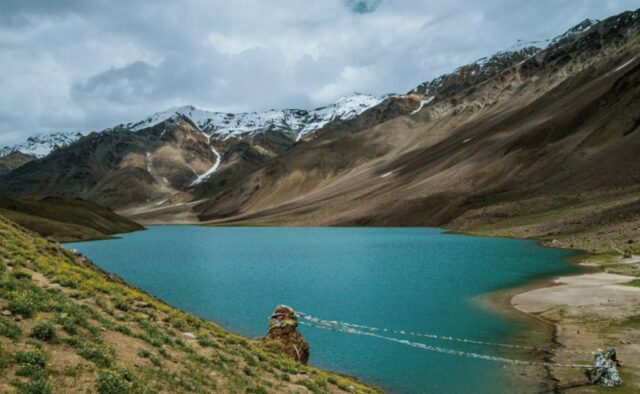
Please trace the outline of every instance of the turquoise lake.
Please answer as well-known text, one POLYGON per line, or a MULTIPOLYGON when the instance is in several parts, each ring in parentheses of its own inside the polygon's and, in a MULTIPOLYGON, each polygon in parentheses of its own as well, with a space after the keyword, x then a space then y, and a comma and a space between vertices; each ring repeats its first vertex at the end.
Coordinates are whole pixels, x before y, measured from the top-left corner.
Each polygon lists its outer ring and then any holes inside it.
MULTIPOLYGON (((175 306, 219 323, 224 327, 250 337, 264 336, 268 329, 268 317, 277 304, 284 304, 319 317, 375 326, 501 342, 518 340, 518 334, 525 331, 525 324, 488 311, 477 302, 478 297, 493 291, 515 286, 539 277, 568 272, 574 269, 564 261, 573 252, 542 247, 531 241, 443 234, 443 230, 430 228, 302 228, 167 226, 150 226, 147 230, 123 235, 118 239, 65 244, 67 248, 78 250, 103 268, 175 306)), ((300 327, 310 344, 311 364, 357 377, 394 392, 496 393, 514 391, 500 363, 424 351, 374 338, 300 327)), ((465 345, 460 343, 413 338, 417 341, 455 349, 503 356, 499 349, 465 345)))

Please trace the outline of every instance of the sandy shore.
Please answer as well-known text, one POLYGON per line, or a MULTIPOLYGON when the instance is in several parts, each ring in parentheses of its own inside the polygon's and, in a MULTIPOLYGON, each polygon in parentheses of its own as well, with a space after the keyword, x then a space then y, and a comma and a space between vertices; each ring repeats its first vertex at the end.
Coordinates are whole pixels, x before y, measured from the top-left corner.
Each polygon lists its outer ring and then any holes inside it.
MULTIPOLYGON (((554 340, 559 345, 553 357, 553 361, 565 363, 591 361, 590 353, 598 348, 615 347, 623 366, 620 371, 625 383, 623 387, 614 389, 615 392, 640 392, 640 321, 636 320, 640 309, 640 287, 628 285, 637 277, 603 272, 597 272, 561 277, 535 288, 525 288, 511 297, 511 305, 520 311, 541 319, 555 325, 554 340), (565 351, 570 350, 579 354, 565 351)), ((556 382, 556 389, 562 392, 578 393, 601 392, 605 389, 589 385, 582 370, 553 369, 548 372, 556 382)), ((635 258, 618 263, 637 264, 640 260, 635 258)), ((585 265, 594 266, 595 262, 586 262, 585 265)))

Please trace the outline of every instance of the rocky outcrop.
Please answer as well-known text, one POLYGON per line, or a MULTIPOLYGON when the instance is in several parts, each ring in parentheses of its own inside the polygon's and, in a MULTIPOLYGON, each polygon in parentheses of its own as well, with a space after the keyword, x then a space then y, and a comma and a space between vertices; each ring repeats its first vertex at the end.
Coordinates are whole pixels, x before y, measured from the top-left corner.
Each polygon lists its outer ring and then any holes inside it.
POLYGON ((409 93, 418 93, 427 96, 431 96, 437 99, 446 99, 474 86, 483 83, 496 76, 508 69, 522 62, 540 52, 540 48, 533 46, 529 46, 516 50, 499 52, 490 57, 480 59, 473 63, 458 68, 453 72, 421 84, 409 93))
POLYGON ((27 140, 18 144, 0 147, 0 158, 15 152, 37 158, 42 158, 55 150, 69 145, 78 140, 84 135, 79 132, 54 132, 52 133, 33 135, 27 138, 27 140))
POLYGON ((114 209, 134 203, 160 201, 188 187, 197 176, 205 172, 212 166, 215 158, 206 136, 186 118, 178 118, 141 131, 113 130, 90 134, 74 143, 55 150, 46 157, 25 164, 2 177, 0 184, 0 193, 13 197, 33 197, 40 198, 51 196, 66 198, 79 197, 114 209))
POLYGON ((3 175, 35 159, 35 156, 29 155, 18 151, 14 151, 3 156, 0 156, 0 175, 3 175))
POLYGON ((271 316, 269 322, 269 329, 268 338, 279 343, 284 353, 291 357, 295 360, 304 364, 308 363, 309 353, 309 344, 297 329, 298 323, 298 319, 293 309, 284 305, 278 305, 271 316))

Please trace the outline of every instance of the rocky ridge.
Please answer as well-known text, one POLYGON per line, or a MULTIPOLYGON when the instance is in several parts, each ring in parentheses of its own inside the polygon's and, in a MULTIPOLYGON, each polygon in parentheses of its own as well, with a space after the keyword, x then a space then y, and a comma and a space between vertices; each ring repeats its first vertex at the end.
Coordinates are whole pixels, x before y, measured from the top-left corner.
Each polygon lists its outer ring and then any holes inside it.
POLYGON ((9 153, 5 155, 0 157, 0 176, 6 174, 19 167, 37 158, 32 155, 22 153, 18 150, 9 153))
MULTIPOLYGON (((283 136, 288 146, 332 122, 343 121, 356 117, 364 111, 380 103, 384 98, 355 93, 351 96, 344 97, 332 104, 312 110, 289 109, 237 114, 207 111, 191 106, 177 107, 151 115, 141 120, 119 125, 105 130, 100 133, 121 132, 138 132, 161 125, 167 129, 174 128, 185 119, 206 135, 209 141, 224 151, 238 142, 245 149, 250 149, 246 144, 253 145, 256 138, 263 140, 274 139, 279 140, 278 144, 282 144, 283 136)), ((42 134, 29 137, 25 142, 0 148, 0 176, 34 159, 45 157, 56 150, 67 146, 79 140, 85 134, 77 132, 42 134), (20 160, 16 160, 20 154, 20 160)), ((270 149, 262 149, 259 144, 255 144, 257 150, 263 154, 270 155, 270 149)), ((205 179, 196 174, 193 186, 202 183, 205 179)), ((222 162, 222 156, 215 153, 214 164, 218 159, 222 162)), ((238 150, 237 146, 227 153, 232 155, 238 150)), ((163 137, 165 133, 161 132, 157 137, 163 137)), ((217 152, 214 147, 213 152, 217 152)))
POLYGON ((341 98, 333 104, 308 111, 299 109, 270 110, 263 112, 239 113, 225 113, 202 110, 192 106, 185 106, 173 108, 157 113, 139 121, 117 126, 115 127, 136 131, 144 129, 178 116, 184 116, 188 118, 202 130, 216 139, 225 139, 233 137, 240 137, 274 131, 294 134, 297 139, 318 129, 332 121, 349 119, 358 115, 367 109, 380 103, 383 99, 373 96, 356 93, 354 95, 341 98))
POLYGON ((39 134, 28 137, 25 142, 17 144, 0 147, 0 158, 15 152, 19 152, 23 154, 39 158, 44 157, 54 150, 68 145, 81 138, 83 134, 79 132, 53 132, 55 133, 39 134))

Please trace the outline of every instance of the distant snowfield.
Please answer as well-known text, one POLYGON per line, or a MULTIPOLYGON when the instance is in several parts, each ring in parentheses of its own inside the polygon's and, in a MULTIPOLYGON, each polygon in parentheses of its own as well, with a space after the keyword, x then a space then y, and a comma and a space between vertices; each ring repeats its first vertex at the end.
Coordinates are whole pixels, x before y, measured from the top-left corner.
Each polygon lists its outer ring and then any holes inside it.
POLYGON ((66 146, 74 142, 83 136, 83 133, 79 132, 54 132, 56 133, 44 134, 39 134, 28 137, 25 142, 0 148, 0 158, 16 151, 40 158, 45 156, 55 149, 66 146))

